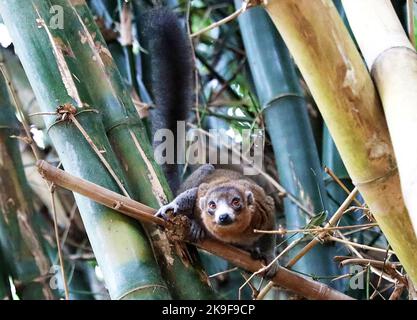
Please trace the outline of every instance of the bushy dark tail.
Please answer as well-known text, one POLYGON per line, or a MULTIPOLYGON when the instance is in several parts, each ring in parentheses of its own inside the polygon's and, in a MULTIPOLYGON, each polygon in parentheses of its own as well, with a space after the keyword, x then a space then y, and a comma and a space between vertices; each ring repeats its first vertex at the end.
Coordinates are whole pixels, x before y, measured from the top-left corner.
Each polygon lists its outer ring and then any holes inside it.
MULTIPOLYGON (((149 66, 151 85, 151 91, 155 105, 155 109, 151 113, 153 134, 159 129, 167 129, 172 130, 176 139, 180 132, 177 132, 177 121, 185 121, 192 106, 193 86, 193 70, 191 46, 187 35, 176 14, 167 8, 160 7, 148 11, 142 18, 143 31, 142 38, 150 57, 149 66)), ((175 192, 179 188, 182 166, 178 164, 177 153, 177 145, 175 142, 175 164, 166 164, 162 166, 171 188, 175 192)), ((153 142, 154 148, 163 142, 153 142)))

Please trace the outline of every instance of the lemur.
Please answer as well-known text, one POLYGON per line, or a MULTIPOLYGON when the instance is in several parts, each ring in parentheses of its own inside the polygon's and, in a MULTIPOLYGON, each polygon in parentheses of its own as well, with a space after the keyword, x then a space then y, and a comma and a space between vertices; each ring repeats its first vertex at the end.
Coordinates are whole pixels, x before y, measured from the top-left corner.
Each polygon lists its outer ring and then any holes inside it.
MULTIPOLYGON (((253 258, 262 259, 268 264, 273 260, 275 251, 275 235, 255 233, 253 229, 272 230, 275 226, 275 211, 274 200, 265 194, 264 190, 253 181, 240 173, 231 170, 217 169, 211 164, 201 166, 180 185, 178 165, 162 165, 164 172, 173 191, 178 190, 176 198, 168 204, 160 208, 156 214, 160 218, 168 219, 167 212, 172 211, 174 215, 183 214, 190 218, 191 222, 190 239, 197 242, 207 237, 212 237, 219 240, 239 247, 250 252, 253 258)), ((152 78, 152 93, 156 107, 152 112, 152 126, 153 132, 161 128, 166 128, 171 130, 176 134, 177 121, 185 121, 188 113, 192 106, 192 96, 193 70, 191 45, 176 15, 167 9, 160 8, 149 11, 144 20, 145 29, 143 35, 147 48, 151 54, 150 66, 152 78)), ((272 276, 275 272, 277 267, 276 263, 267 271, 266 276, 272 276)))

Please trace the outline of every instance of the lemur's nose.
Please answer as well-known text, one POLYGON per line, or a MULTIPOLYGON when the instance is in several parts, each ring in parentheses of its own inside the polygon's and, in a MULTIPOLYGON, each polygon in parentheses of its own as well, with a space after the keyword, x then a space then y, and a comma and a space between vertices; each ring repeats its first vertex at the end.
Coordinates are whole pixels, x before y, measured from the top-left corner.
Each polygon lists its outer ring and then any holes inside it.
POLYGON ((231 222, 231 218, 230 218, 229 214, 222 214, 219 216, 219 220, 220 224, 227 224, 231 222))

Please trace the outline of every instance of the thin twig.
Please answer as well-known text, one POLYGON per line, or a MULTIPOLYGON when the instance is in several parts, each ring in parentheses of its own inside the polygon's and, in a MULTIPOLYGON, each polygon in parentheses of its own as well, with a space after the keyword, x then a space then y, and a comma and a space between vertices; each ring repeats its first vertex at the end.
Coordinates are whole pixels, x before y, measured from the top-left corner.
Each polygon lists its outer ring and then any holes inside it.
MULTIPOLYGON (((346 186, 336 175, 330 168, 326 166, 324 169, 324 170, 339 186, 349 195, 351 191, 350 191, 346 186)), ((355 198, 353 201, 360 207, 362 207, 362 204, 355 198)))
POLYGON ((254 6, 251 2, 250 0, 244 0, 242 4, 241 8, 240 8, 230 15, 212 24, 207 27, 192 34, 191 33, 191 38, 194 38, 199 36, 211 30, 229 22, 233 20, 248 9, 249 8, 254 6))
MULTIPOLYGON (((21 122, 25 132, 26 137, 25 142, 28 143, 34 156, 37 161, 40 161, 41 157, 40 152, 32 136, 30 131, 30 127, 23 110, 20 99, 19 99, 13 86, 6 67, 3 62, 0 62, 0 70, 4 77, 7 83, 7 87, 10 94, 13 100, 16 110, 20 117, 21 122)), ((69 299, 68 287, 66 279, 65 270, 61 247, 59 240, 58 224, 57 219, 56 209, 54 196, 53 191, 54 185, 45 180, 45 182, 50 192, 55 234, 57 248, 59 259, 62 276, 65 295, 66 300, 70 300, 69 299)))
MULTIPOLYGON (((354 189, 339 208, 335 213, 330 219, 328 223, 324 226, 326 228, 332 227, 336 225, 343 215, 347 208, 356 196, 358 192, 358 188, 356 186, 354 189)), ((318 244, 328 233, 326 232, 322 232, 316 237, 307 244, 295 257, 288 262, 287 267, 290 268, 298 261, 308 252, 318 244)))
POLYGON ((207 276, 210 278, 214 278, 230 273, 235 271, 239 269, 236 267, 235 267, 224 271, 223 271, 207 276))
MULTIPOLYGON (((241 274, 245 281, 248 285, 252 291, 252 297, 255 298, 258 296, 258 291, 250 281, 251 280, 248 280, 249 277, 244 273, 242 272, 241 274)), ((241 300, 241 291, 239 288, 238 296, 238 300, 241 300)))
MULTIPOLYGON (((389 245, 385 251, 385 255, 383 263, 384 261, 384 263, 382 267, 382 270, 384 270, 386 266, 388 260, 390 256, 389 253, 389 245)), ((375 292, 378 292, 378 290, 382 282, 382 273, 378 280, 377 287, 375 289, 374 293, 372 295, 373 297, 375 292)))
POLYGON ((395 279, 393 283, 396 283, 396 281, 400 281, 400 282, 405 284, 408 282, 403 275, 396 270, 397 264, 395 263, 387 262, 385 258, 384 261, 362 258, 340 257, 334 257, 335 261, 339 261, 342 267, 343 266, 352 264, 356 265, 371 266, 382 269, 381 271, 389 275, 393 279, 395 279))
POLYGON ((415 36, 414 13, 414 0, 407 0, 407 22, 408 36, 410 41, 414 48, 416 47, 415 36))
POLYGON ((192 40, 191 33, 191 23, 190 19, 191 13, 191 0, 188 0, 187 5, 186 20, 187 32, 191 48, 193 62, 194 74, 194 83, 195 89, 194 87, 195 93, 195 106, 194 106, 196 114, 198 126, 201 127, 201 119, 199 111, 199 72, 197 67, 196 66, 196 61, 197 61, 194 44, 192 40))
POLYGON ((75 201, 72 208, 71 208, 68 225, 65 230, 62 236, 61 245, 61 247, 63 247, 68 236, 72 223, 73 220, 75 216, 75 214, 77 210, 77 205, 75 201))
POLYGON ((63 282, 65 297, 66 300, 69 300, 69 293, 67 281, 65 271, 64 263, 61 246, 60 244, 58 227, 56 210, 54 193, 55 189, 55 185, 52 183, 49 188, 50 192, 51 201, 51 205, 53 217, 54 229, 57 247, 58 254, 63 282))
POLYGON ((406 286, 404 284, 398 283, 394 285, 396 286, 395 287, 389 298, 389 300, 398 300, 401 296, 406 286))
POLYGON ((69 118, 75 125, 80 132, 92 148, 101 161, 113 178, 121 190, 123 194, 127 197, 130 197, 129 194, 116 174, 108 162, 105 158, 102 153, 95 144, 92 140, 88 134, 72 113, 69 113, 69 118))
POLYGON ((29 117, 38 116, 42 116, 49 115, 53 116, 55 115, 56 117, 57 113, 55 112, 34 112, 36 113, 32 113, 28 115, 29 117))
MULTIPOLYGON (((357 247, 364 250, 369 250, 379 252, 386 253, 387 251, 386 249, 378 248, 370 246, 349 241, 332 236, 328 236, 327 239, 327 240, 337 242, 344 244, 348 244, 352 246, 357 247)), ((395 253, 395 252, 391 250, 387 250, 389 254, 394 255, 395 253)))
POLYGON ((341 230, 352 229, 360 228, 364 229, 369 228, 376 227, 379 225, 376 223, 372 223, 370 224, 352 225, 348 226, 344 226, 330 227, 326 228, 324 227, 320 227, 308 229, 299 229, 285 230, 287 229, 279 230, 258 230, 256 229, 252 231, 255 233, 271 234, 275 234, 284 235, 290 233, 311 233, 327 231, 341 230))
MULTIPOLYGON (((386 280, 392 283, 394 283, 397 281, 388 275, 386 274, 385 274, 381 271, 372 266, 371 266, 370 270, 375 274, 378 276, 381 276, 386 280)), ((349 244, 347 246, 352 253, 357 257, 361 259, 364 259, 363 255, 354 247, 349 244)), ((341 239, 348 240, 344 235, 344 234, 339 231, 336 231, 336 235, 340 237, 341 239)))
MULTIPOLYGON (((239 294, 245 285, 248 284, 251 279, 257 275, 266 271, 276 263, 277 263, 280 258, 289 251, 297 245, 303 238, 300 238, 294 241, 289 245, 277 256, 266 266, 264 266, 252 274, 249 278, 244 284, 240 286, 239 290, 239 294)), ((263 296, 267 295, 266 294, 269 290, 265 292, 263 292, 263 296)), ((272 289, 273 284, 269 285, 272 289)), ((267 285, 268 286, 269 282, 267 285)), ((258 297, 259 299, 259 294, 258 297)))
POLYGON ((30 131, 30 127, 28 123, 24 114, 20 99, 17 96, 15 90, 13 86, 6 67, 3 62, 0 62, 0 71, 4 77, 6 81, 8 90, 13 100, 17 113, 18 113, 27 138, 26 142, 28 143, 33 153, 36 160, 40 160, 41 158, 39 150, 36 144, 33 139, 30 131))

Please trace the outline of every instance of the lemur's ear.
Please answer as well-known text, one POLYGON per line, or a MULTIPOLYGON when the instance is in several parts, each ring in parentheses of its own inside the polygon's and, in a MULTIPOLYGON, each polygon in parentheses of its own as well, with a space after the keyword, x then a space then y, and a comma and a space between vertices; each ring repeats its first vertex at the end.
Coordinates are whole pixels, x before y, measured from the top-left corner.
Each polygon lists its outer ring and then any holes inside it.
POLYGON ((206 205, 206 197, 201 197, 199 200, 199 204, 200 210, 204 211, 203 210, 205 209, 206 205))
POLYGON ((206 198, 205 196, 209 188, 209 184, 205 183, 201 183, 199 187, 199 196, 200 194, 199 206, 201 210, 204 210, 206 206, 206 198))
POLYGON ((254 203, 254 196, 252 192, 253 191, 245 191, 246 201, 247 199, 247 205, 250 205, 254 203))

